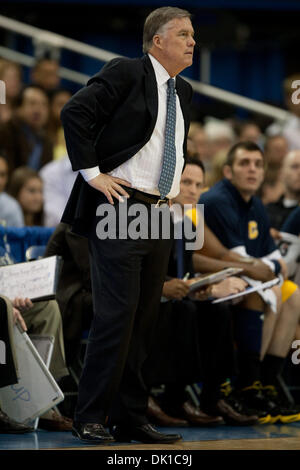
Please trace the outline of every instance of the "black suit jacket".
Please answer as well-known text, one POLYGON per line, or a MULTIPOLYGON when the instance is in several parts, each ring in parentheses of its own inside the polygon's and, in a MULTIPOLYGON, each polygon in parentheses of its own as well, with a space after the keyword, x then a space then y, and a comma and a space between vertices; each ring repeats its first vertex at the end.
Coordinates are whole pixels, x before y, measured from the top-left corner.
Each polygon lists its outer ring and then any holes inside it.
MULTIPOLYGON (((91 78, 86 86, 74 95, 62 110, 61 117, 64 128, 68 153, 74 171, 99 165, 100 171, 104 173, 109 172, 132 157, 149 141, 156 123, 158 107, 158 97, 155 73, 148 55, 133 60, 120 58, 114 59, 105 65, 100 72, 91 78)), ((86 235, 91 220, 95 213, 96 192, 79 174, 76 180, 61 221, 71 224, 75 232, 86 235)), ((176 79, 176 89, 179 97, 185 125, 184 154, 186 154, 186 143, 189 124, 189 107, 192 96, 192 87, 184 80, 179 75, 176 79)))

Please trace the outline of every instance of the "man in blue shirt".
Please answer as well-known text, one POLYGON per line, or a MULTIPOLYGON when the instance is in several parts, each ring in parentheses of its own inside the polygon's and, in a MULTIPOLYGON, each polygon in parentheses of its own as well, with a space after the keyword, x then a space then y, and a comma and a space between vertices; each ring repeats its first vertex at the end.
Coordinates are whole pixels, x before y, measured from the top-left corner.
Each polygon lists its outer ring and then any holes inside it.
MULTIPOLYGON (((277 296, 277 315, 270 311, 266 312, 265 303, 258 294, 247 295, 236 309, 234 324, 240 370, 237 384, 247 405, 259 410, 263 409, 271 414, 273 421, 289 422, 298 420, 300 416, 279 406, 275 388, 277 378, 291 345, 299 319, 299 310, 297 306, 300 291, 291 283, 284 283, 280 291, 279 287, 272 288, 277 296), (282 306, 281 300, 285 300, 282 306)), ((262 203, 255 195, 264 178, 264 157, 262 151, 256 144, 249 142, 240 142, 232 147, 229 151, 224 169, 225 178, 201 196, 200 202, 205 205, 205 220, 208 226, 226 247, 243 257, 258 258, 269 266, 273 271, 275 277, 278 273, 286 277, 286 267, 269 232, 269 224, 267 215, 262 203)))

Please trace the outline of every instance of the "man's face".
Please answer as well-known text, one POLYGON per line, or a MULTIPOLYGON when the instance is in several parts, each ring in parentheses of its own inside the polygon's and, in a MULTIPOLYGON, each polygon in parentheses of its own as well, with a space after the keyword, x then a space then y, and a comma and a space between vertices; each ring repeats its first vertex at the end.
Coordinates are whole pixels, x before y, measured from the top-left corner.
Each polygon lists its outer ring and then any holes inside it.
POLYGON ((179 203, 181 205, 190 204, 195 205, 198 203, 202 190, 204 186, 204 175, 202 169, 198 165, 192 164, 187 164, 181 177, 180 188, 180 192, 174 200, 175 203, 179 203))
POLYGON ((287 159, 284 164, 283 171, 283 178, 285 185, 289 190, 293 192, 300 193, 300 151, 294 151, 289 155, 288 154, 287 159))
POLYGON ((34 82, 42 87, 47 90, 52 90, 58 87, 60 82, 60 78, 58 74, 59 68, 58 64, 53 60, 44 60, 33 73, 33 78, 34 82))
POLYGON ((243 196, 250 197, 256 193, 263 181, 264 177, 264 162, 262 154, 258 151, 250 151, 241 148, 236 151, 232 168, 226 165, 224 169, 224 173, 225 175, 243 196))
POLYGON ((23 102, 19 110, 19 115, 28 125, 36 130, 42 129, 46 123, 48 119, 49 109, 48 99, 46 95, 40 90, 33 88, 27 88, 24 93, 23 102))
POLYGON ((282 163, 289 150, 287 140, 283 137, 279 136, 272 138, 269 143, 265 154, 266 160, 270 166, 281 166, 282 163))
POLYGON ((171 70, 173 72, 171 76, 173 76, 179 73, 188 66, 192 65, 195 42, 194 37, 194 30, 191 22, 189 18, 175 18, 167 23, 164 28, 162 34, 155 35, 154 38, 158 37, 159 45, 158 43, 162 56, 163 64, 168 71, 171 70), (169 64, 170 68, 167 68, 169 64))

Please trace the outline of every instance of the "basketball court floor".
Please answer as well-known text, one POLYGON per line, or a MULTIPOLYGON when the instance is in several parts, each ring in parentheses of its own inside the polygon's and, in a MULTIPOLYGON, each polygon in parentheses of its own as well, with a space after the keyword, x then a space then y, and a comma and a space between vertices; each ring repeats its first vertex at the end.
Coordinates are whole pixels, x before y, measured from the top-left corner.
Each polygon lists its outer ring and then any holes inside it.
POLYGON ((90 445, 83 443, 69 432, 51 432, 39 430, 33 433, 17 435, 0 434, 0 450, 40 450, 44 449, 67 450, 111 450, 112 452, 126 450, 176 450, 180 451, 193 450, 300 450, 300 422, 284 425, 260 425, 248 427, 219 426, 214 428, 156 428, 164 432, 174 432, 182 434, 183 440, 175 444, 161 445, 147 445, 134 442, 126 444, 113 443, 108 446, 90 445))

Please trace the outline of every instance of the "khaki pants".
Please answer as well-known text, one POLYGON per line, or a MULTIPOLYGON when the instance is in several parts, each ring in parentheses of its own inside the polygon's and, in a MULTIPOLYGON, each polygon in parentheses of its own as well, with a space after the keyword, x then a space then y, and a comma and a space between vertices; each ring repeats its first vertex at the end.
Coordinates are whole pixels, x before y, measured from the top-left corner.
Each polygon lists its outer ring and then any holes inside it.
MULTIPOLYGON (((27 333, 30 334, 53 335, 55 339, 54 344, 52 357, 49 369, 54 378, 57 380, 66 375, 68 375, 68 370, 65 361, 65 355, 63 338, 62 321, 60 311, 57 303, 54 299, 49 301, 42 301, 34 303, 33 307, 28 310, 23 312, 22 315, 25 321, 28 330, 27 333)), ((9 309, 9 313, 12 312, 11 303, 7 302, 10 306, 9 309)), ((12 348, 14 351, 13 340, 11 342, 12 348)))

